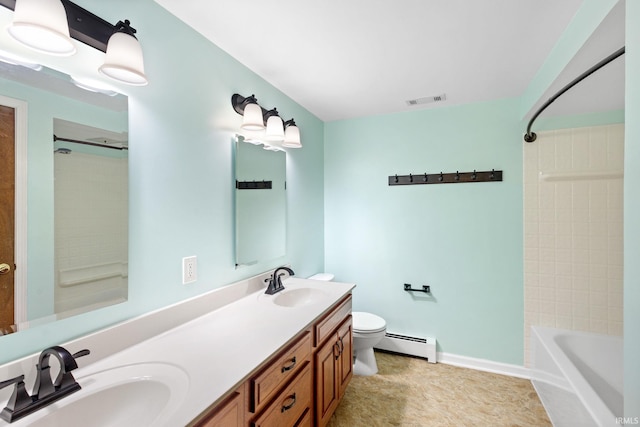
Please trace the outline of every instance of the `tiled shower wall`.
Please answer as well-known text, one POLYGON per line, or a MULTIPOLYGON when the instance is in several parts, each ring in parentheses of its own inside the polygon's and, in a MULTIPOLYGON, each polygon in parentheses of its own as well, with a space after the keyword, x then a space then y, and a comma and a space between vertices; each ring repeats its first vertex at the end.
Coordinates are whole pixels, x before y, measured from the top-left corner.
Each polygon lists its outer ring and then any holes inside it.
POLYGON ((528 365, 530 326, 536 325, 622 336, 623 326, 623 185, 624 124, 612 125, 558 130, 538 133, 536 142, 524 146, 524 172, 525 360, 528 365))

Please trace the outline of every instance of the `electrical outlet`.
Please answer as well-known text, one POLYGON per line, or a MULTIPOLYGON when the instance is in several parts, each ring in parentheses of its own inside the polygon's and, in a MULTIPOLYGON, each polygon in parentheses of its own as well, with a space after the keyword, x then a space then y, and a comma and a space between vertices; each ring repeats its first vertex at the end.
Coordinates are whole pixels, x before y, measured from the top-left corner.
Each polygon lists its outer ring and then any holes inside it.
POLYGON ((182 259, 182 268, 183 284, 186 284, 194 282, 197 280, 197 256, 189 256, 191 257, 186 257, 182 259))

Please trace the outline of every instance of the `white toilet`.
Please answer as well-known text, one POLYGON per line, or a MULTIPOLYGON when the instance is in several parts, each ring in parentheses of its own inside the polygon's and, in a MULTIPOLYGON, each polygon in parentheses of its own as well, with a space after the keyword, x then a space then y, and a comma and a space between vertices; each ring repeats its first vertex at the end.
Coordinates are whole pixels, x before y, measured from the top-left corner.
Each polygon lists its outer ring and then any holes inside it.
MULTIPOLYGON (((365 312, 352 312, 353 330, 354 371, 354 375, 368 376, 376 374, 378 370, 373 347, 385 336, 386 330, 386 323, 384 319, 376 315, 365 312)), ((309 279, 325 281, 332 281, 335 275, 328 273, 321 273, 309 277, 309 279)))

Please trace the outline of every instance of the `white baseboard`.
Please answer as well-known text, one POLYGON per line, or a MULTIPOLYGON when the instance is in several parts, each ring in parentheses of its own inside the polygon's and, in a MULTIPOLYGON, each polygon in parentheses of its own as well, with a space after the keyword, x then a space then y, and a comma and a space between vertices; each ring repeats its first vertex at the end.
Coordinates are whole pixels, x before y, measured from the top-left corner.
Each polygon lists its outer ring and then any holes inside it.
POLYGON ((515 377, 527 379, 531 379, 531 374, 529 369, 522 366, 509 364, 482 359, 475 358, 447 353, 437 352, 437 362, 450 365, 494 373, 515 377))

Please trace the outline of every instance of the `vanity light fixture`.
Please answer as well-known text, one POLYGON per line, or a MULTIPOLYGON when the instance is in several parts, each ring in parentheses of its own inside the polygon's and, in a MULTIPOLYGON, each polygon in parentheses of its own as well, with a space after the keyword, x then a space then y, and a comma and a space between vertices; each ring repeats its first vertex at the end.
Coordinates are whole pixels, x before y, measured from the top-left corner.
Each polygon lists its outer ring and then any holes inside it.
POLYGON ((300 148, 302 145, 300 141, 300 132, 293 119, 283 122, 276 108, 270 110, 266 110, 259 105, 254 94, 248 97, 244 97, 238 94, 234 94, 231 99, 233 109, 239 114, 243 116, 243 121, 240 132, 244 137, 245 141, 250 143, 257 144, 263 143, 268 150, 282 150, 282 147, 295 148, 300 148))
POLYGON ((302 145, 300 139, 300 132, 294 120, 290 119, 284 123, 285 130, 284 133, 284 140, 282 144, 283 147, 292 148, 300 148, 302 145))
POLYGON ((265 140, 271 143, 280 143, 284 141, 284 125, 282 120, 278 114, 277 110, 275 109, 270 110, 265 113, 266 123, 265 140))
POLYGON ((14 11, 13 24, 7 29, 11 36, 22 44, 41 52, 60 56, 71 55, 77 51, 73 39, 106 53, 104 63, 99 69, 100 73, 119 82, 131 85, 147 85, 147 79, 145 75, 141 47, 135 36, 136 30, 130 26, 130 22, 126 20, 113 25, 99 17, 68 0, 0 0, 0 5, 14 11))
POLYGON ((99 71, 103 74, 113 79, 126 84, 141 86, 148 84, 148 81, 144 72, 144 67, 142 51, 140 44, 135 36, 136 30, 131 27, 129 20, 117 22, 115 27, 115 31, 111 36, 108 41, 104 64, 99 67, 99 71))
POLYGON ((12 37, 23 45, 42 53, 59 56, 70 56, 76 52, 76 48, 70 37, 69 27, 67 23, 67 15, 61 0, 16 0, 13 21, 7 30, 12 37))

